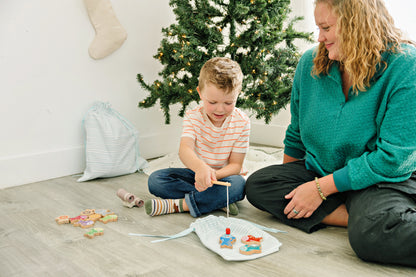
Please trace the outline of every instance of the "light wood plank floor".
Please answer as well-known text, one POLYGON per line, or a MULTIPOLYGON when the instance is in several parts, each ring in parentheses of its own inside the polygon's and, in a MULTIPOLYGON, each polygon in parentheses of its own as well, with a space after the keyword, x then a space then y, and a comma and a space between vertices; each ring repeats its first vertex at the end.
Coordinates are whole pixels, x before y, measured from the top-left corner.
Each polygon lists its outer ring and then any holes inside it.
MULTIPOLYGON (((152 217, 147 216, 143 207, 130 209, 123 206, 116 194, 117 189, 124 188, 145 200, 152 197, 147 189, 147 176, 141 172, 129 175, 80 183, 75 182, 79 176, 71 176, 0 190, 0 276, 10 277, 17 276, 356 276, 416 276, 416 269, 403 267, 382 265, 363 262, 355 256, 348 242, 346 229, 342 228, 330 227, 312 234, 307 234, 282 224, 268 214, 258 210, 249 204, 247 200, 239 201, 240 213, 238 217, 269 227, 287 231, 287 233, 270 233, 283 243, 279 252, 255 260, 242 262, 228 262, 206 248, 201 244, 197 235, 193 233, 181 238, 160 243, 151 243, 152 238, 127 236, 129 232, 168 235, 177 233, 187 228, 195 219, 186 213, 152 217), (104 224, 98 222, 96 227, 104 227, 105 235, 91 239, 84 238, 85 229, 68 225, 58 225, 54 219, 61 215, 75 216, 86 208, 107 208, 119 215, 119 222, 104 224)), ((225 215, 219 211, 214 215, 225 215)))

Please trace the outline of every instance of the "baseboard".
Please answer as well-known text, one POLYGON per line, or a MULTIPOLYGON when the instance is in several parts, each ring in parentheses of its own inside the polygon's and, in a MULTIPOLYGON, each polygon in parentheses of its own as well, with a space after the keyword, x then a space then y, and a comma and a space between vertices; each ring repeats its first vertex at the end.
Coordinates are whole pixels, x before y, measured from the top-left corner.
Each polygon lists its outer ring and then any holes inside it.
POLYGON ((280 147, 284 146, 283 142, 287 126, 271 124, 268 125, 263 123, 252 123, 251 126, 250 142, 252 143, 271 146, 280 147))
MULTIPOLYGON (((84 146, 79 146, 70 148, 24 155, 3 157, 0 158, 0 189, 22 185, 51 179, 81 173, 85 170, 85 150, 84 146)), ((140 153, 143 158, 148 159, 162 156, 170 152, 178 151, 180 134, 172 134, 167 132, 144 136, 139 138, 139 143, 140 153), (166 138, 174 138, 167 141, 166 138)))
POLYGON ((10 187, 46 180, 83 172, 85 165, 85 152, 83 146, 31 154, 7 157, 0 158, 0 176, 2 176, 0 183, 0 189, 10 187))

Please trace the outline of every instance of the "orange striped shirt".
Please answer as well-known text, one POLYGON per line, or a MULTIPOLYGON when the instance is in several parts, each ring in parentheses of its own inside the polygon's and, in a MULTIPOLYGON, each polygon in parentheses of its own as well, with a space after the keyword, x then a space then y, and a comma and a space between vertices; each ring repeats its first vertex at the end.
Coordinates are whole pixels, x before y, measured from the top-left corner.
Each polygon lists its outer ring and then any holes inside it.
POLYGON ((195 108, 186 112, 183 123, 182 137, 191 137, 195 142, 195 147, 194 149, 198 157, 214 169, 219 169, 227 165, 232 152, 242 153, 246 153, 249 148, 250 120, 248 116, 238 108, 235 108, 231 115, 227 117, 221 127, 214 126, 203 110, 202 104, 195 108))

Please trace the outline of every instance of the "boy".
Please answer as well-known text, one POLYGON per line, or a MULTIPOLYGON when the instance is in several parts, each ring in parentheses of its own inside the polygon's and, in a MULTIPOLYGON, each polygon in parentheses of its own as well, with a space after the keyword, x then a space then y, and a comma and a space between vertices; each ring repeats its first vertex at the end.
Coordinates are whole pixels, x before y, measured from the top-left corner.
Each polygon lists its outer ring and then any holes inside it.
POLYGON ((217 57, 207 61, 201 69, 197 89, 202 103, 195 108, 186 112, 183 123, 183 130, 180 143, 179 156, 182 162, 188 168, 171 168, 155 171, 149 177, 148 186, 151 193, 164 199, 153 199, 145 201, 145 209, 147 214, 152 216, 178 212, 190 212, 191 216, 197 217, 209 212, 226 207, 227 201, 226 187, 212 184, 212 181, 219 180, 230 183, 229 192, 230 214, 238 215, 238 208, 235 202, 242 200, 245 196, 244 192, 245 180, 241 175, 243 162, 249 145, 250 122, 248 116, 239 109, 235 107, 238 95, 242 87, 243 74, 238 63, 227 58, 217 57))

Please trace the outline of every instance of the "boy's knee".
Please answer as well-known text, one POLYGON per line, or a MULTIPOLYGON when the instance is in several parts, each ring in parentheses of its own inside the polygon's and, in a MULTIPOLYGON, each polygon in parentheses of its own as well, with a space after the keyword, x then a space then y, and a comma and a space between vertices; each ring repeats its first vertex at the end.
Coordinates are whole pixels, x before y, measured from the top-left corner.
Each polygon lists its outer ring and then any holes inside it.
POLYGON ((158 180, 159 176, 158 176, 157 172, 152 172, 148 178, 148 186, 149 192, 153 194, 155 189, 158 185, 160 182, 158 180))

